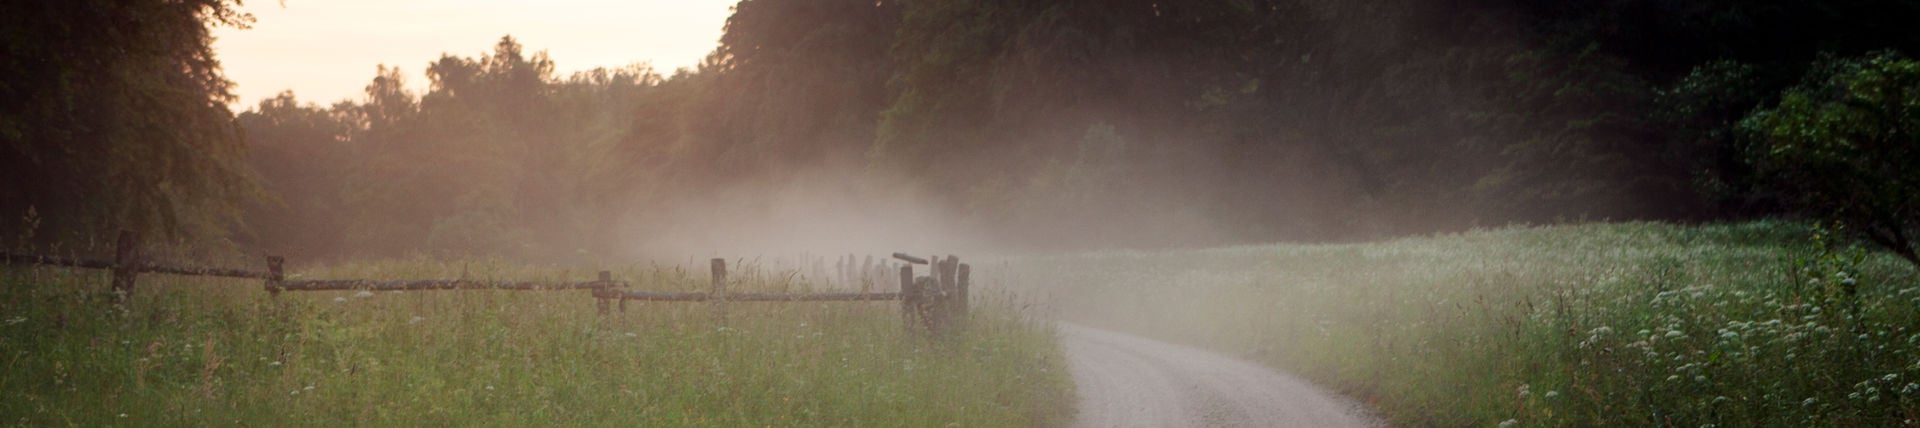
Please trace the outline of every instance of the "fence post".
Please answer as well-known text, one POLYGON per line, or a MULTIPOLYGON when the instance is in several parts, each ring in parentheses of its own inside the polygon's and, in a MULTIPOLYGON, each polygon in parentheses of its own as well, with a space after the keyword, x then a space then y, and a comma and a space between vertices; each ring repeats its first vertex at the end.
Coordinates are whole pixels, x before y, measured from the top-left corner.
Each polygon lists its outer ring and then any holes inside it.
POLYGON ((711 286, 708 298, 711 302, 714 322, 724 324, 726 317, 725 303, 726 299, 725 291, 726 275, 727 276, 725 258, 712 258, 711 263, 711 286))
POLYGON ((938 337, 945 331, 937 313, 938 298, 933 276, 923 276, 914 279, 912 286, 916 291, 916 297, 913 307, 914 318, 920 321, 924 329, 930 336, 938 337))
MULTIPOLYGON (((610 303, 608 298, 598 298, 597 307, 599 315, 608 315, 610 311, 609 309, 610 303)), ((600 271, 598 274, 598 279, 603 289, 611 281, 610 271, 600 271)), ((623 313, 625 304, 623 298, 621 304, 623 313)))
POLYGON ((138 272, 139 256, 137 248, 138 238, 134 231, 122 230, 118 233, 115 264, 112 270, 112 279, 111 283, 114 302, 116 306, 123 310, 129 309, 131 298, 135 288, 135 282, 138 272))
POLYGON ((266 281, 266 288, 270 295, 276 297, 284 288, 282 284, 284 280, 284 258, 280 256, 268 256, 266 259, 269 271, 269 275, 266 281))
POLYGON ((948 336, 952 334, 956 323, 956 298, 958 297, 956 276, 958 261, 958 256, 950 255, 938 260, 937 281, 939 289, 933 310, 939 320, 940 329, 939 334, 943 336, 948 336))
MULTIPOLYGON (((610 271, 599 271, 599 280, 602 284, 604 290, 612 290, 613 284, 610 271)), ((623 313, 627 311, 627 300, 623 294, 618 299, 618 310, 623 313)))
POLYGON ((963 263, 958 265, 956 302, 957 306, 957 314, 963 321, 968 319, 970 310, 969 290, 970 286, 970 265, 963 263))
POLYGON ((899 291, 902 303, 902 316, 908 329, 912 331, 915 321, 915 308, 919 297, 913 282, 913 269, 911 263, 904 263, 899 270, 899 291))

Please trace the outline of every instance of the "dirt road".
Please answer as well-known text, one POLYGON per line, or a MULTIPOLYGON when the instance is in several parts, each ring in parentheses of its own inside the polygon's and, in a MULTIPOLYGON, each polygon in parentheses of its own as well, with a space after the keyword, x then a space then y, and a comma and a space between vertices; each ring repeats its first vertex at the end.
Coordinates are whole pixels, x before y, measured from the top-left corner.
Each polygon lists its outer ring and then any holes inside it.
POLYGON ((1059 328, 1079 397, 1077 427, 1208 427, 1231 426, 1288 427, 1381 427, 1361 406, 1297 378, 1219 354, 1130 335, 1062 323, 1059 328))

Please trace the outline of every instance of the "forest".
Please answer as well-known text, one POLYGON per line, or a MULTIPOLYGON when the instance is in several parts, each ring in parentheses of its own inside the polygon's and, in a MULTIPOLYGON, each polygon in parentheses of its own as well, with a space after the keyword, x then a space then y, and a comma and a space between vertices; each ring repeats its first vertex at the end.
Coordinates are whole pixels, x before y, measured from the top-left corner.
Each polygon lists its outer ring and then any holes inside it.
POLYGON ((1233 0, 1216 2, 941 0, 742 0, 715 49, 698 67, 664 72, 644 65, 557 75, 554 58, 505 34, 494 46, 448 46, 449 55, 375 67, 363 97, 326 104, 288 92, 236 108, 209 41, 209 26, 249 25, 235 1, 15 2, 0 7, 0 99, 1 233, 18 246, 50 248, 100 240, 118 229, 207 248, 329 259, 429 255, 543 259, 648 256, 701 227, 751 223, 803 227, 822 215, 852 218, 834 233, 856 234, 907 211, 935 224, 1009 249, 1170 248, 1282 241, 1353 241, 1515 224, 1636 219, 1693 222, 1823 214, 1911 257, 1915 139, 1920 120, 1920 69, 1910 57, 1920 46, 1920 4, 1904 1, 1233 0), (407 89, 424 72, 425 92, 407 89))

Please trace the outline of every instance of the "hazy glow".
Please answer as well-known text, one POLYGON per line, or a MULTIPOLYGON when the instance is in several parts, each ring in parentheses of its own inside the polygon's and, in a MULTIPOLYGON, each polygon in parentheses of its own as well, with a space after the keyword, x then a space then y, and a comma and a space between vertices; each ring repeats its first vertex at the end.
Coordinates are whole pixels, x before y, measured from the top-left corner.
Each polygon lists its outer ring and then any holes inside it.
POLYGON ((666 75, 676 68, 692 66, 715 47, 734 0, 295 0, 254 0, 243 7, 258 19, 252 29, 217 28, 214 46, 228 78, 236 82, 240 110, 283 90, 292 89, 300 99, 324 104, 343 99, 360 99, 378 64, 400 66, 416 90, 425 88, 425 65, 445 53, 471 57, 489 51, 500 36, 511 34, 530 52, 547 50, 562 77, 574 71, 647 62, 666 75))

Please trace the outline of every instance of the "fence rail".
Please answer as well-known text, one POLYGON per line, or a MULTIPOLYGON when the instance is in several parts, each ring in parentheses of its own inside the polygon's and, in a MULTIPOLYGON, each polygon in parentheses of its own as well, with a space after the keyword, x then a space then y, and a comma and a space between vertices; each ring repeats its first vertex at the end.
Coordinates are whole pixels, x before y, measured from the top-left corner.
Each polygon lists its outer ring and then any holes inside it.
POLYGON ((723 299, 714 299, 710 293, 698 292, 662 292, 627 290, 606 290, 593 293, 595 298, 646 301, 687 302, 703 302, 713 300, 748 302, 756 301, 765 302, 841 301, 885 301, 898 300, 902 298, 900 293, 890 292, 860 293, 726 293, 723 299))
POLYGON ((270 290, 289 291, 365 290, 374 291, 396 291, 482 289, 517 290, 537 291, 542 290, 594 290, 628 286, 626 281, 545 282, 527 281, 481 281, 457 279, 453 280, 419 280, 385 281, 351 279, 349 280, 289 280, 267 285, 270 290))

